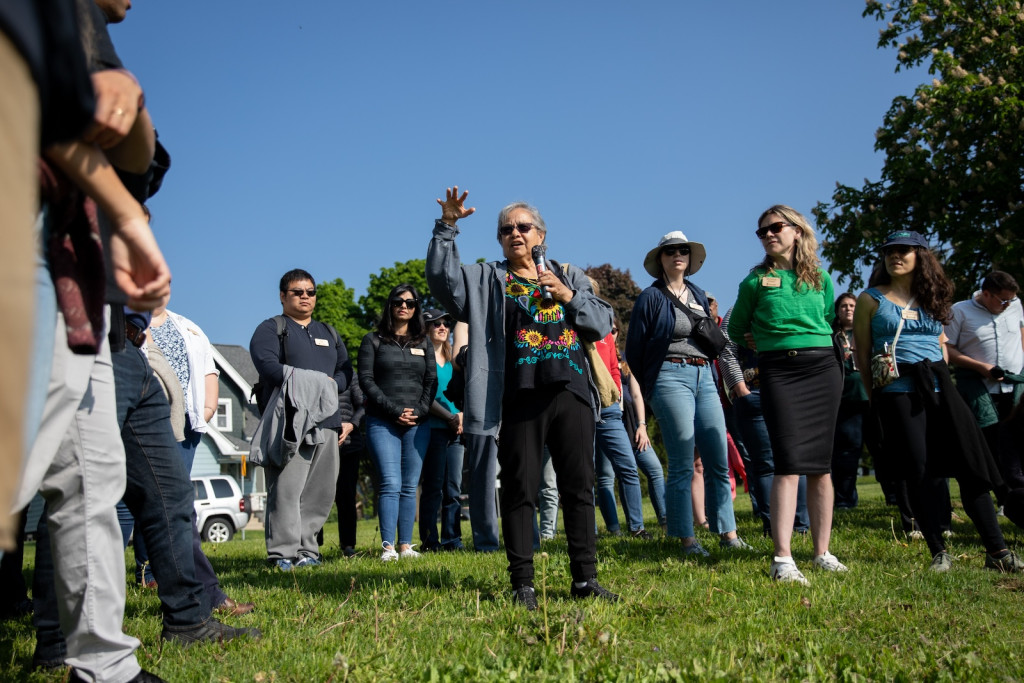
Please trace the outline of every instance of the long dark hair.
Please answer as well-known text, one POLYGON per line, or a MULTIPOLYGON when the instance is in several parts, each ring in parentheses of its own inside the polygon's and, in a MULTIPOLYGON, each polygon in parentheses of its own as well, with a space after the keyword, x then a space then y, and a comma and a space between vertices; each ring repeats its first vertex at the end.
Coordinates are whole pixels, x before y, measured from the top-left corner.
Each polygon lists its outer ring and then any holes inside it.
POLYGON ((410 293, 417 301, 414 317, 409 320, 407 340, 414 344, 421 343, 425 338, 425 325, 422 313, 422 299, 413 285, 404 283, 393 288, 386 299, 378 329, 378 334, 383 339, 393 340, 397 341, 398 337, 394 331, 394 322, 392 314, 392 301, 398 298, 401 293, 410 293))
MULTIPOLYGON (((951 307, 954 288, 941 265, 930 249, 917 246, 910 246, 917 256, 911 284, 911 293, 916 299, 916 303, 938 321, 946 325, 950 320, 951 307)), ((869 287, 891 284, 891 277, 885 266, 884 254, 875 265, 868 282, 869 287)))

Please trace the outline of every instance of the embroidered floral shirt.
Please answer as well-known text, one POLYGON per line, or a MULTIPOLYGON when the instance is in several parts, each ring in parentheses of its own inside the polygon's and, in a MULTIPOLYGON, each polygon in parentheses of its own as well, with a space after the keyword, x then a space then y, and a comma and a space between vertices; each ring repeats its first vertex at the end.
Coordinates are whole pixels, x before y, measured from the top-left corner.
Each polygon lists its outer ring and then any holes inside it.
POLYGON ((520 277, 509 271, 506 277, 506 299, 505 313, 506 335, 508 342, 505 394, 506 400, 522 389, 542 389, 561 385, 589 404, 590 394, 586 356, 582 343, 567 319, 564 307, 557 300, 544 304, 537 282, 520 277))

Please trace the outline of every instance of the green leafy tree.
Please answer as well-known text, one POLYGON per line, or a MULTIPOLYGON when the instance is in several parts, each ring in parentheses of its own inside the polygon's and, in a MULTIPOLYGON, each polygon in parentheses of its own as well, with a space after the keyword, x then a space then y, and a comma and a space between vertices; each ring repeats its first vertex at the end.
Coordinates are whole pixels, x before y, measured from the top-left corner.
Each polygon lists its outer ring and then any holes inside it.
POLYGON ((888 23, 880 32, 878 47, 897 48, 897 71, 925 65, 933 80, 917 87, 912 97, 896 97, 876 134, 875 149, 886 156, 880 181, 865 180, 861 188, 838 183, 830 202, 817 204, 815 218, 824 236, 824 256, 831 262, 833 271, 849 278, 855 288, 863 284, 860 267, 873 263, 883 236, 895 229, 913 229, 927 235, 943 259, 959 298, 967 298, 985 273, 993 269, 1007 270, 1019 280, 1024 276, 1024 154, 1024 9, 1018 0, 896 0, 885 4, 870 0, 863 14, 888 23))
POLYGON ((431 295, 425 279, 425 259, 412 259, 405 262, 395 262, 394 267, 382 267, 378 274, 371 274, 366 294, 359 298, 360 324, 369 329, 375 328, 378 322, 385 303, 390 292, 395 286, 405 283, 412 284, 420 294, 422 310, 440 307, 437 302, 431 295))
POLYGON ((600 297, 612 305, 623 326, 619 336, 623 344, 634 304, 642 289, 635 283, 628 269, 623 271, 607 263, 599 266, 587 266, 583 271, 598 283, 600 290, 600 297))
POLYGON ((312 318, 330 324, 335 327, 345 344, 354 365, 360 344, 368 330, 361 323, 361 311, 355 300, 354 290, 346 286, 343 280, 339 278, 332 281, 319 284, 317 288, 317 304, 312 318))

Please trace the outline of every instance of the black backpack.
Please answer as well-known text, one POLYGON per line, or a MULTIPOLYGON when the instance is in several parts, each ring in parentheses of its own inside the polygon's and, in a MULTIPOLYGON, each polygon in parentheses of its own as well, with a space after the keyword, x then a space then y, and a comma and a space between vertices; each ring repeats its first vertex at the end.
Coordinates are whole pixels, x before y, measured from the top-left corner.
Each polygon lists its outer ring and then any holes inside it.
MULTIPOLYGON (((252 388, 250 399, 255 396, 258 412, 261 416, 264 412, 275 387, 267 382, 262 374, 252 388)), ((277 314, 274 318, 276 326, 276 333, 279 341, 282 364, 288 364, 287 351, 285 341, 287 335, 286 316, 277 314)), ((339 334, 331 324, 324 322, 334 340, 336 350, 340 344, 339 334)))

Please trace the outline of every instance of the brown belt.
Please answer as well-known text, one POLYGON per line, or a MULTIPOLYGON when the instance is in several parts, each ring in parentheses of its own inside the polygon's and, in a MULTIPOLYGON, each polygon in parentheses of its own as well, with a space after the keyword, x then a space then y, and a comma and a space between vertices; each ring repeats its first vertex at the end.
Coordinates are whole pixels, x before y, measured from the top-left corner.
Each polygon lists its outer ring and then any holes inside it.
POLYGON ((130 341, 137 347, 141 347, 146 341, 146 334, 145 330, 130 322, 126 322, 126 338, 130 341))
POLYGON ((691 357, 684 358, 666 358, 665 361, 670 363, 679 364, 685 364, 695 366, 704 366, 709 365, 709 361, 703 358, 691 357))

